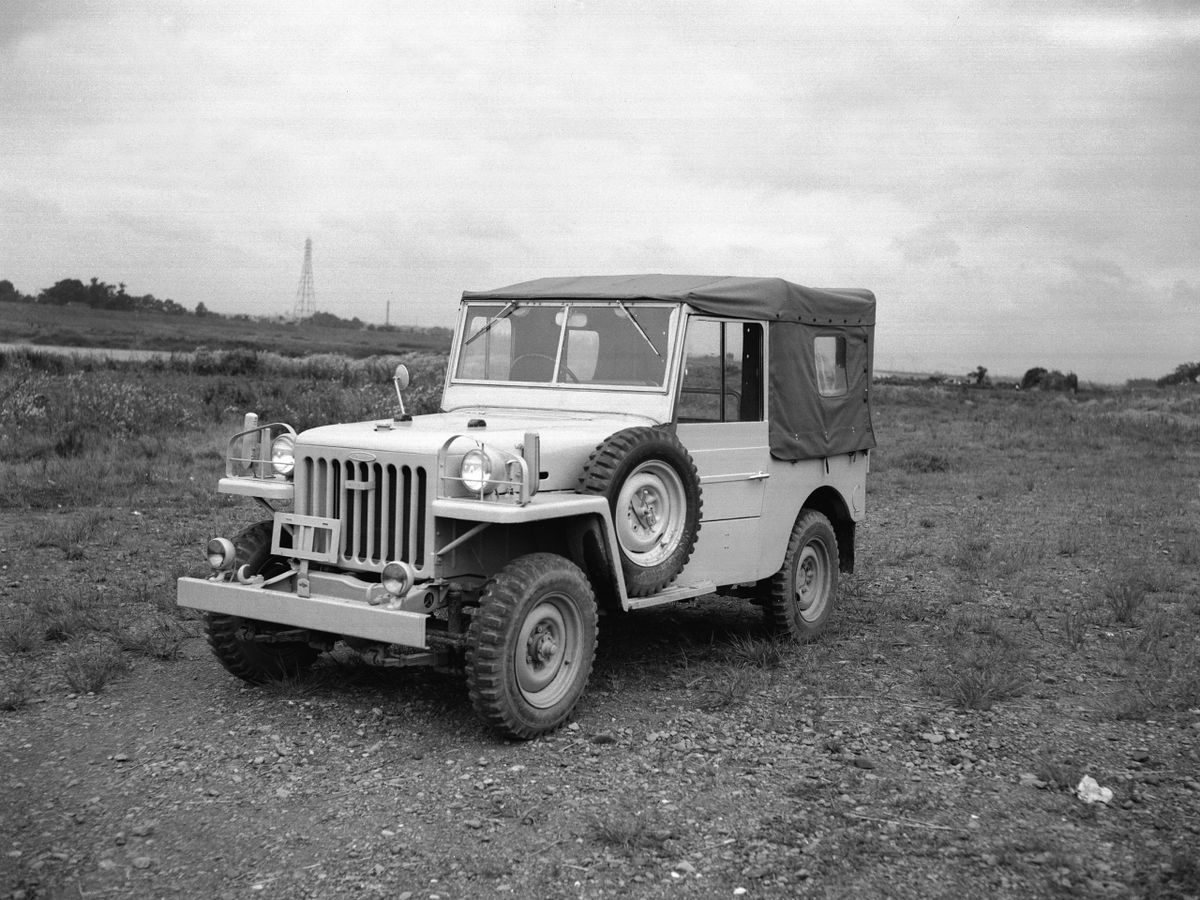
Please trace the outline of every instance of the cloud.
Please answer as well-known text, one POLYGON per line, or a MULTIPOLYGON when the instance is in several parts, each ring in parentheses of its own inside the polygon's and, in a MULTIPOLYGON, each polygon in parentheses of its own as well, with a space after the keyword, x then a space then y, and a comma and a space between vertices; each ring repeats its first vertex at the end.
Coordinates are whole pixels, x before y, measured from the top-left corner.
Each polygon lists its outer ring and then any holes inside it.
POLYGON ((0 274, 31 293, 63 277, 92 277, 223 311, 289 310, 306 237, 312 236, 319 305, 378 322, 386 303, 421 324, 447 324, 460 291, 545 275, 605 271, 678 271, 781 275, 804 283, 871 286, 880 294, 881 352, 988 360, 1000 334, 1018 334, 1038 353, 1078 351, 1114 373, 1104 338, 1079 327, 1090 316, 1126 323, 1127 299, 1135 297, 1148 328, 1179 319, 1176 284, 1200 285, 1199 159, 1200 51, 1195 14, 1185 5, 1068 2, 1051 6, 866 1, 841 4, 631 3, 469 3, 434 9, 414 4, 199 0, 32 3, 20 0, 1 10, 0 119, 10 140, 0 147, 0 274))
POLYGON ((922 264, 940 260, 953 260, 958 257, 961 249, 958 243, 943 229, 933 226, 929 226, 893 240, 892 246, 901 252, 906 262, 917 264, 922 264))

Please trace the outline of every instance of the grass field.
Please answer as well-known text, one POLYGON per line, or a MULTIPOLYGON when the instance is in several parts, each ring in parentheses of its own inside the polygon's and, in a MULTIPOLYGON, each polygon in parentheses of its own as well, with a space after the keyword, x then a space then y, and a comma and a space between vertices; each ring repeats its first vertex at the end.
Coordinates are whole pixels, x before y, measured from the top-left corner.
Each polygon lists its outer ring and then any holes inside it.
MULTIPOLYGON (((773 643, 747 608, 721 599, 602 624, 601 657, 578 719, 581 730, 513 750, 477 728, 455 684, 373 680, 343 659, 318 667, 312 680, 251 697, 200 650, 200 623, 174 606, 174 578, 201 570, 204 540, 260 518, 251 504, 215 494, 226 440, 248 408, 298 427, 392 413, 391 360, 286 359, 243 352, 152 366, 101 364, 9 353, 0 369, 0 724, 11 777, 26 786, 52 777, 36 761, 33 735, 67 734, 82 702, 131 708, 177 678, 206 679, 200 710, 150 709, 185 759, 215 741, 236 761, 237 725, 252 713, 270 722, 272 740, 302 742, 305 724, 277 724, 289 709, 320 710, 332 740, 370 741, 366 709, 394 725, 379 753, 395 752, 391 772, 420 767, 433 796, 458 796, 467 830, 431 819, 414 845, 424 863, 406 869, 381 849, 375 880, 394 891, 437 873, 449 896, 485 896, 496 879, 548 896, 580 896, 570 883, 645 896, 727 896, 743 885, 755 896, 1195 896, 1200 895, 1200 394, 1194 387, 1067 396, 936 387, 879 386, 874 395, 877 436, 855 574, 843 580, 835 626, 819 643, 801 648, 773 643), (494 821, 476 810, 493 788, 465 792, 449 756, 524 770, 593 800, 494 821), (438 864, 434 837, 475 847, 475 866, 438 864), (1073 791, 1085 773, 1115 792, 1109 804, 1086 805, 1073 791), (209 727, 204 703, 227 725, 209 727)), ((104 838, 29 810, 29 830, 9 832, 12 889, 46 892, 84 884, 104 838)), ((410 353, 415 413, 436 407, 444 357, 410 353)), ((331 765, 321 778, 371 810, 366 788, 331 765)), ((162 890, 135 862, 119 884, 138 897, 162 890)), ((187 846, 157 851, 179 878, 191 871, 187 846)), ((353 864, 320 855, 349 884, 364 876, 353 864)), ((223 800, 250 788, 238 779, 220 787, 223 800)), ((139 790, 170 791, 163 781, 146 781, 139 790)), ((168 793, 157 810, 185 808, 168 793)), ((105 781, 96 795, 127 790, 105 781)))
POLYGON ((201 346, 213 350, 247 350, 268 351, 289 356, 332 353, 358 358, 402 352, 440 352, 448 349, 454 307, 448 309, 446 328, 439 330, 398 327, 394 330, 336 329, 284 322, 220 316, 168 315, 160 313, 119 312, 80 306, 58 307, 42 304, 0 303, 0 342, 91 348, 190 352, 201 346))

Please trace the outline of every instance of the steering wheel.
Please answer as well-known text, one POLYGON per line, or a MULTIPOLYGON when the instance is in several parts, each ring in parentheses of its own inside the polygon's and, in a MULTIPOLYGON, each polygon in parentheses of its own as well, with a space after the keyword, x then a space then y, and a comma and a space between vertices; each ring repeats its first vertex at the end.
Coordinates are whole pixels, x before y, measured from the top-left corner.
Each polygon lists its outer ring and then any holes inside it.
MULTIPOLYGON (((516 370, 521 361, 531 359, 544 360, 550 364, 550 373, 552 378, 554 369, 555 359, 549 355, 538 353, 525 353, 515 358, 510 367, 510 378, 512 372, 516 370)), ((563 364, 561 368, 562 374, 566 376, 569 381, 576 384, 580 383, 578 377, 573 373, 569 367, 563 364)))

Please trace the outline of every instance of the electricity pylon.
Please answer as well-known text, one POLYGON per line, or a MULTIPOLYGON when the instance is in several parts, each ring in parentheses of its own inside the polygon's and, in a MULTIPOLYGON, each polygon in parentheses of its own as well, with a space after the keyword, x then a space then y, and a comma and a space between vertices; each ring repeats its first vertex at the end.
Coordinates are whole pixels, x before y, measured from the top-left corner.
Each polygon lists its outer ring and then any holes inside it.
POLYGON ((312 241, 309 237, 305 243, 304 257, 300 281, 296 294, 293 318, 297 320, 308 318, 316 313, 316 304, 312 268, 312 241))

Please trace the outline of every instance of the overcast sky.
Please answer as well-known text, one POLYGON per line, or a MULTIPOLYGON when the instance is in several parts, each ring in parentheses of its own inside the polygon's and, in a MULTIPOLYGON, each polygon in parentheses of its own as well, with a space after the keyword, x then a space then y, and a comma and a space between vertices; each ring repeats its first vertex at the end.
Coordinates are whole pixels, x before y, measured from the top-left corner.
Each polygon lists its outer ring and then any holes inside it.
POLYGON ((449 325, 460 293, 547 275, 649 272, 780 276, 806 285, 869 287, 879 296, 876 368, 1014 373, 1039 364, 1103 381, 1162 374, 1200 355, 1200 10, 1189 2, 702 2, 489 2, 444 4, 215 0, 5 0, 0 6, 0 276, 30 294, 68 277, 126 283, 129 291, 227 312, 289 313, 295 303, 306 237, 312 237, 317 308, 381 323, 390 300, 392 322, 449 325))

